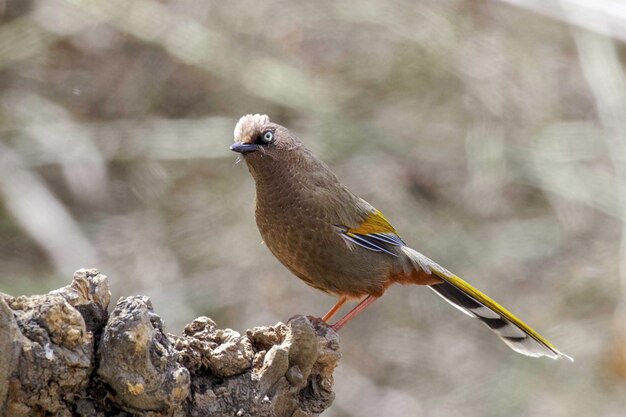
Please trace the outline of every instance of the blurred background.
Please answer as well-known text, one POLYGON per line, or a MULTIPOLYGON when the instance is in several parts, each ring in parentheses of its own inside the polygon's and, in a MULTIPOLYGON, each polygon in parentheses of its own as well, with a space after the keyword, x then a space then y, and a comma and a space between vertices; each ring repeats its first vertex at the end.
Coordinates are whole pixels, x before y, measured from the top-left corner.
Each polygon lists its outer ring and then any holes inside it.
POLYGON ((151 297, 169 332, 180 334, 183 325, 199 315, 209 315, 221 326, 238 330, 283 321, 296 314, 323 315, 335 300, 304 285, 279 264, 263 246, 253 217, 254 187, 246 168, 228 148, 236 121, 245 113, 265 113, 297 134, 332 167, 347 186, 383 211, 409 244, 487 292, 546 336, 577 362, 530 359, 514 353, 478 322, 470 320, 424 288, 395 287, 341 332, 343 359, 336 373, 336 400, 325 416, 626 416, 626 10, 620 0, 502 1, 450 0, 333 2, 166 0, 0 0, 0 290, 14 295, 40 293, 68 284, 75 268, 96 267, 109 276, 114 297, 141 293, 151 297))

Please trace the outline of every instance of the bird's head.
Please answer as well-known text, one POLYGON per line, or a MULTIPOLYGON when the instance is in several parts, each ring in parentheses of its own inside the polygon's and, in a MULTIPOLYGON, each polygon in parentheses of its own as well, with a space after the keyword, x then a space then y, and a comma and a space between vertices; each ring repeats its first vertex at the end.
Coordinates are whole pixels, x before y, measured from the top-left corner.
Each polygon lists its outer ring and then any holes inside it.
POLYGON ((273 156, 278 156, 282 151, 291 150, 299 146, 299 141, 285 128, 277 124, 271 122, 267 115, 254 114, 254 115, 249 114, 242 117, 235 126, 234 135, 234 139, 235 143, 230 146, 231 151, 241 153, 249 163, 251 158, 266 155, 273 156))
POLYGON ((267 115, 254 114, 243 116, 236 125, 234 132, 234 143, 229 147, 232 151, 240 153, 246 162, 250 172, 258 185, 259 181, 264 182, 280 183, 288 176, 292 176, 296 173, 307 176, 312 170, 317 172, 321 162, 307 150, 300 140, 286 128, 276 123, 272 123, 267 115))
POLYGON ((269 181, 273 183, 281 179, 296 166, 300 166, 301 158, 305 153, 299 151, 304 149, 300 140, 286 128, 270 121, 267 115, 254 114, 241 117, 234 130, 234 143, 230 146, 231 150, 242 154, 252 175, 257 183, 269 181))

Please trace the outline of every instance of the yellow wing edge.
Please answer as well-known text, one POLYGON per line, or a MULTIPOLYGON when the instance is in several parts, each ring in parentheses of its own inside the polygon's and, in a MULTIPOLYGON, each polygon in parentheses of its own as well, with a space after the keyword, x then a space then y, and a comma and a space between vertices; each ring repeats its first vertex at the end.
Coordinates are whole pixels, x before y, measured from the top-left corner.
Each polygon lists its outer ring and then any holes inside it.
POLYGON ((354 228, 350 228, 347 232, 354 234, 363 235, 378 233, 391 233, 397 235, 397 233, 395 229, 379 210, 375 210, 375 211, 368 215, 362 223, 358 227, 354 228))

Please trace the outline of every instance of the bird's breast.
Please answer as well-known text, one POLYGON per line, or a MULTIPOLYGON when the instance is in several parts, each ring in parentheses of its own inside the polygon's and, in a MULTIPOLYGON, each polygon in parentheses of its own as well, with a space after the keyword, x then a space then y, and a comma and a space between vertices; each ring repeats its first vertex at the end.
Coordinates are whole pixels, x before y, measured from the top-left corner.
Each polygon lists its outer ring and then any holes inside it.
POLYGON ((274 198, 268 199, 257 195, 256 219, 259 230, 266 245, 270 250, 290 271, 310 285, 329 293, 356 296, 381 293, 392 265, 393 259, 390 255, 375 253, 359 247, 350 247, 333 226, 337 222, 332 213, 327 211, 324 206, 303 196, 299 197, 284 192, 276 194, 274 198))
POLYGON ((337 244, 332 227, 321 213, 305 202, 300 200, 291 200, 285 196, 279 196, 271 202, 257 200, 256 219, 259 230, 265 243, 275 256, 290 269, 301 274, 307 272, 307 265, 318 262, 322 263, 328 251, 337 244))

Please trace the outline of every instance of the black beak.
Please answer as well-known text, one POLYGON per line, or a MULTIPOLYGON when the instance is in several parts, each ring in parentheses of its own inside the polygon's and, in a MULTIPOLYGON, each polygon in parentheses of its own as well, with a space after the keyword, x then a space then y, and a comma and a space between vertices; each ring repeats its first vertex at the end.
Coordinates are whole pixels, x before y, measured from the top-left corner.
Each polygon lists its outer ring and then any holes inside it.
POLYGON ((250 144, 238 142, 236 142, 230 146, 230 150, 243 154, 250 152, 256 151, 258 149, 258 145, 254 144, 250 144))

